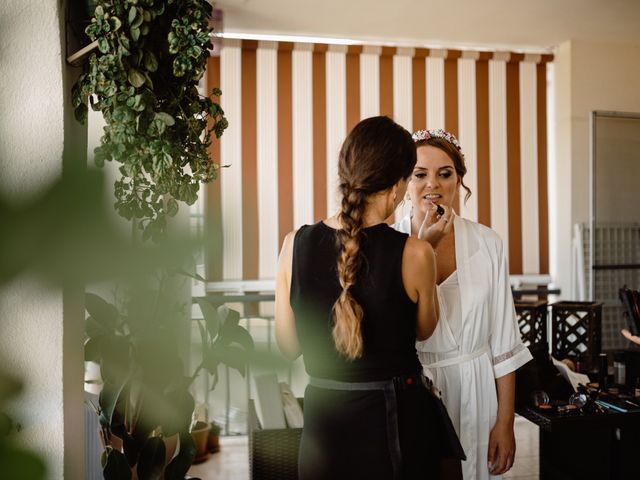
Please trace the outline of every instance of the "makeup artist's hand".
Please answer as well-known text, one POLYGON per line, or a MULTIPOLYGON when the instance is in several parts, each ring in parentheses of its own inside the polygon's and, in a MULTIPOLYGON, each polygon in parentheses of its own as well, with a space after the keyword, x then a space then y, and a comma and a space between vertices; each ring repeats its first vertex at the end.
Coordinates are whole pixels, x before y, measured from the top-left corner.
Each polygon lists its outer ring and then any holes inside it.
POLYGON ((516 447, 513 426, 508 423, 502 424, 498 422, 493 428, 490 433, 488 453, 488 459, 489 470, 492 475, 500 475, 508 471, 513 465, 516 447))
POLYGON ((630 331, 626 329, 622 329, 621 334, 626 338, 632 342, 636 344, 640 345, 640 337, 633 335, 630 331))
POLYGON ((429 242, 434 249, 442 238, 448 234, 453 229, 453 220, 455 215, 451 208, 447 206, 441 206, 444 212, 440 217, 437 213, 438 204, 432 203, 418 232, 418 238, 429 242))

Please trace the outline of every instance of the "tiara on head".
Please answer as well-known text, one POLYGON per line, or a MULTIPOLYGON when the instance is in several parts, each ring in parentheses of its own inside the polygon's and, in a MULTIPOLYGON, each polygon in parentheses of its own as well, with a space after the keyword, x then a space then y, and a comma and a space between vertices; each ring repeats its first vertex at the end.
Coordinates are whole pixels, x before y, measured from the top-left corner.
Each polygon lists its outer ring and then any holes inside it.
POLYGON ((412 135, 414 142, 424 141, 433 138, 441 138, 445 140, 453 145, 461 152, 461 147, 456 137, 452 134, 442 129, 429 130, 423 129, 415 132, 412 135))

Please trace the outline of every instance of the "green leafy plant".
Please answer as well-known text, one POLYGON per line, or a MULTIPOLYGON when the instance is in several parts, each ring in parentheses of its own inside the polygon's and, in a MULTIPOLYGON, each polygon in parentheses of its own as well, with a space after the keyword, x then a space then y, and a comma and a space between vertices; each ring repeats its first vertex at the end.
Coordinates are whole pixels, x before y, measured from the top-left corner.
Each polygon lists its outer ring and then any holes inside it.
POLYGON ((217 423, 213 421, 211 423, 210 421, 211 428, 210 435, 213 436, 219 436, 221 432, 221 426, 217 423))
POLYGON ((192 205, 197 199, 199 184, 216 178, 219 165, 209 160, 208 149, 214 134, 219 139, 228 124, 220 105, 213 99, 222 93, 216 87, 209 96, 202 96, 198 90, 198 82, 203 76, 211 47, 209 20, 213 7, 205 0, 98 0, 94 15, 85 31, 92 40, 97 41, 98 53, 92 53, 83 73, 73 87, 72 98, 76 118, 83 123, 86 119, 89 105, 95 110, 101 112, 106 122, 101 144, 95 151, 95 162, 101 167, 105 161, 119 161, 121 177, 115 183, 116 209, 126 219, 136 219, 145 239, 159 240, 164 234, 168 216, 176 215, 179 200, 192 205))
POLYGON ((176 305, 172 305, 169 282, 162 279, 156 288, 138 287, 120 308, 91 293, 86 295, 87 324, 86 328, 88 337, 85 346, 85 360, 100 363, 103 386, 95 410, 99 416, 102 429, 102 439, 106 447, 103 456, 103 471, 105 480, 131 478, 134 470, 140 478, 150 478, 150 472, 163 473, 166 480, 183 480, 197 452, 189 431, 195 400, 188 389, 201 372, 213 376, 213 390, 217 382, 219 366, 226 365, 245 375, 247 363, 254 349, 253 341, 249 333, 239 325, 239 313, 223 306, 216 308, 203 298, 197 299, 205 320, 197 320, 200 333, 201 360, 191 375, 185 375, 185 368, 176 341, 185 325, 175 321, 176 305), (178 436, 179 451, 165 466, 167 454, 165 440, 178 436))

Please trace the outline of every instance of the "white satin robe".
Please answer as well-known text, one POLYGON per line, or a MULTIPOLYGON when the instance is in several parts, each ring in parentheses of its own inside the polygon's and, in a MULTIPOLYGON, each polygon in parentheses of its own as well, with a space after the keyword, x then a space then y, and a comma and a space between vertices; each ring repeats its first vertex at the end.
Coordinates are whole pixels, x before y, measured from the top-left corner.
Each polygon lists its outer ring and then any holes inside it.
MULTIPOLYGON (((489 435, 497 416, 497 395, 495 379, 512 372, 530 360, 532 356, 521 340, 509 280, 508 268, 502 242, 494 231, 478 223, 456 216, 454 220, 456 274, 459 290, 443 292, 439 286, 440 319, 433 335, 428 340, 415 344, 425 372, 440 390, 467 457, 462 463, 464 480, 500 478, 489 474, 487 459, 489 435), (459 301, 459 305, 447 305, 446 301, 459 301), (463 318, 447 318, 452 313, 463 318)), ((407 216, 393 226, 401 232, 410 233, 410 218, 407 216)))

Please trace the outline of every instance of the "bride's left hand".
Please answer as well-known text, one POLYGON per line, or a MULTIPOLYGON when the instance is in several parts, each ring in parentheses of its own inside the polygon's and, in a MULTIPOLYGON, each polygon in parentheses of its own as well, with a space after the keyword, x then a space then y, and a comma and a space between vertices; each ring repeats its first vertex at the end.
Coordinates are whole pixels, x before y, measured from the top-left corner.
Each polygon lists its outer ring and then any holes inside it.
POLYGON ((513 426, 496 423, 490 433, 488 455, 489 472, 493 475, 500 475, 505 473, 512 467, 514 460, 516 447, 513 426))

